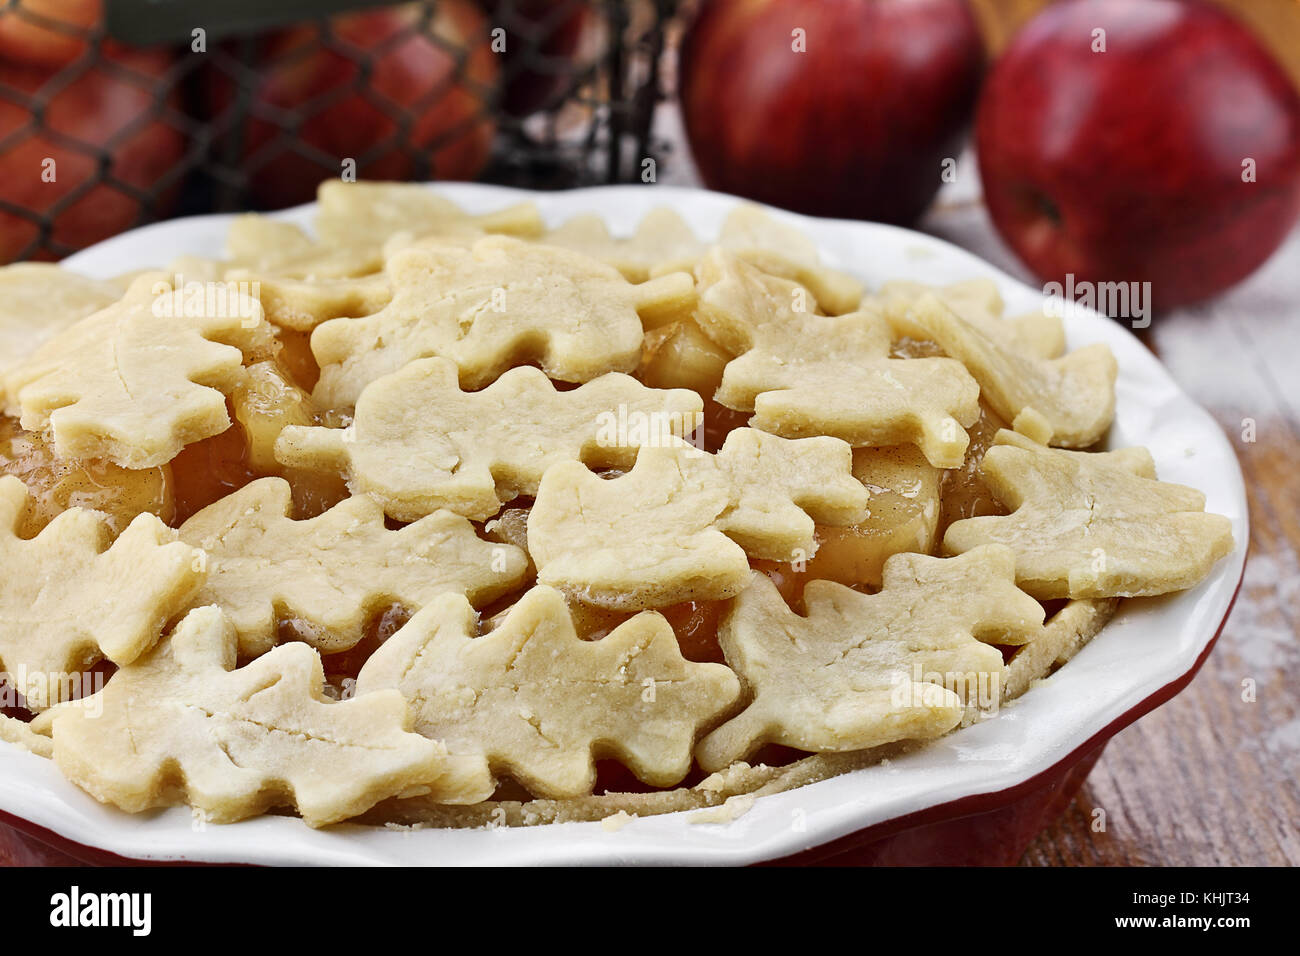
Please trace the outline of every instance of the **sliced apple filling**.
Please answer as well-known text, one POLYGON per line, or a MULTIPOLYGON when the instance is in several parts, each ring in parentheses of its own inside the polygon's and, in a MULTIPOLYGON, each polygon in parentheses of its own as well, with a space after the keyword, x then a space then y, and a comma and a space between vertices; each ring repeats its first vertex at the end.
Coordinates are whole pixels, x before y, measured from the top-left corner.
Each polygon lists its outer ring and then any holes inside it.
POLYGON ((0 418, 0 475, 11 475, 23 480, 33 500, 19 532, 24 539, 35 536, 59 514, 74 506, 102 512, 108 516, 110 529, 118 534, 139 514, 148 512, 170 523, 175 515, 174 484, 171 469, 168 465, 142 470, 130 470, 103 460, 64 460, 56 454, 52 443, 37 433, 24 431, 14 418, 0 418))

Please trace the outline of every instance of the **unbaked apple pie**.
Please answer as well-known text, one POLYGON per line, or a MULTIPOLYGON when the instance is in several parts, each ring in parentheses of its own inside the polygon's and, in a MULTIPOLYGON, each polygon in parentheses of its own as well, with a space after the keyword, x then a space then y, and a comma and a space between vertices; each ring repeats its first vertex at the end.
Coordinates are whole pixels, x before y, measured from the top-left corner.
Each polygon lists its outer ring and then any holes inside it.
POLYGON ((290 810, 309 824, 515 825, 694 809, 699 820, 727 820, 760 796, 853 769, 986 718, 1066 660, 1105 625, 1120 599, 1192 587, 1234 546, 1227 519, 1207 513, 1199 491, 1159 481, 1145 449, 1099 450, 1114 416, 1116 361, 1105 345, 1067 351, 1061 321, 1045 313, 1006 317, 995 284, 980 280, 933 288, 897 281, 868 293, 853 276, 824 265, 810 240, 751 207, 739 206, 709 244, 667 208, 650 214, 631 237, 616 237, 593 215, 547 231, 530 203, 472 216, 422 186, 333 182, 322 187, 315 235, 258 215, 235 219, 224 261, 188 258, 109 283, 46 265, 0 269, 0 662, 6 679, 2 738, 46 757, 89 795, 129 812, 182 803, 217 823, 290 810))

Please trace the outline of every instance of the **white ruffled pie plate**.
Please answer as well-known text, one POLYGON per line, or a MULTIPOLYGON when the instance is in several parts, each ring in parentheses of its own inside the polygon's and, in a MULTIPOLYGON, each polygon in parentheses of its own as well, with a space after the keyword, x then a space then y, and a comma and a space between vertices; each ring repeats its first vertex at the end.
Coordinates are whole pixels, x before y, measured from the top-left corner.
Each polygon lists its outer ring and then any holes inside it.
MULTIPOLYGON (((138 860, 271 864, 739 864, 778 859, 905 817, 954 816, 1055 772, 1178 690, 1203 660, 1228 612, 1242 576, 1249 525, 1243 479, 1231 446, 1214 421, 1183 392, 1149 351, 1123 326, 1099 315, 1074 313, 1065 318, 1070 348, 1104 341, 1118 357, 1117 411, 1110 446, 1144 445, 1152 451, 1161 478, 1194 486, 1207 494, 1208 510, 1229 516, 1238 547, 1196 589, 1164 598, 1126 601, 1113 621, 1065 667, 993 719, 950 735, 900 759, 757 800, 751 810, 728 825, 691 823, 688 812, 638 819, 610 831, 598 823, 571 823, 530 828, 478 830, 385 830, 348 825, 315 832, 291 817, 269 817, 195 830, 189 810, 181 808, 133 816, 100 804, 63 779, 52 763, 0 742, 0 812, 9 823, 61 845, 77 844, 91 856, 107 853, 138 860)), ((986 276, 998 281, 1010 315, 1041 307, 1041 294, 955 246, 922 234, 880 224, 808 218, 772 209, 772 215, 796 225, 816 240, 827 263, 854 273, 874 288, 887 279, 908 278, 935 284, 986 276)), ((713 237, 737 200, 720 194, 661 186, 616 186, 557 193, 534 193, 474 184, 438 184, 434 189, 473 212, 487 211, 530 198, 552 226, 578 213, 599 212, 617 234, 628 234, 643 215, 660 204, 675 208, 703 238, 713 237)), ((219 256, 231 216, 205 216, 159 223, 124 234, 70 257, 64 265, 97 278, 167 263, 180 253, 219 256)), ((309 227, 315 209, 305 206, 276 215, 309 227)))

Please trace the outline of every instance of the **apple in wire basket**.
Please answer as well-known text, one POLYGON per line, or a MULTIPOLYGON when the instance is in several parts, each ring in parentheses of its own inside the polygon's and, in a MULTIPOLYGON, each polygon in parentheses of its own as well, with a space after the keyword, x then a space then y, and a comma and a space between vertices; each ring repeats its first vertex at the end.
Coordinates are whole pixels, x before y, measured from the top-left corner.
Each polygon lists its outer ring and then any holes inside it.
POLYGON ((984 48, 974 15, 963 0, 706 0, 684 38, 680 68, 680 90, 685 124, 692 152, 704 182, 710 187, 808 214, 907 223, 919 216, 930 203, 959 152, 974 105, 984 64, 984 48))
POLYGON ((22 258, 57 258, 168 213, 178 192, 186 141, 178 98, 170 72, 174 58, 167 51, 126 49, 106 41, 93 64, 62 69, 0 62, 0 204, 0 263, 22 258))
POLYGON ((978 106, 976 141, 987 206, 1000 233, 1026 265, 1047 283, 1150 283, 1148 305, 1169 308, 1203 299, 1235 284, 1262 264, 1287 236, 1300 212, 1300 97, 1283 69, 1252 34, 1226 11, 1196 0, 1065 0, 1046 9, 1016 36, 992 70, 978 106))
POLYGON ((5 6, 0 9, 0 58, 16 63, 49 67, 67 64, 82 55, 88 48, 90 35, 102 19, 103 0, 5 0, 5 6))
POLYGON ((585 33, 594 20, 589 0, 477 0, 494 26, 506 31, 506 44, 503 54, 503 89, 500 107, 510 116, 521 118, 557 104, 568 93, 579 70, 579 51, 585 33))
POLYGON ((253 70, 247 114, 229 113, 234 101, 231 78, 223 73, 213 76, 210 97, 216 126, 224 128, 246 114, 240 163, 255 202, 265 208, 279 208, 312 200, 320 181, 340 175, 345 160, 355 160, 357 178, 402 180, 414 177, 453 180, 475 179, 489 160, 495 128, 491 108, 499 78, 498 56, 491 51, 487 21, 473 0, 441 0, 437 4, 411 3, 332 16, 324 33, 314 23, 290 27, 263 38, 253 70))

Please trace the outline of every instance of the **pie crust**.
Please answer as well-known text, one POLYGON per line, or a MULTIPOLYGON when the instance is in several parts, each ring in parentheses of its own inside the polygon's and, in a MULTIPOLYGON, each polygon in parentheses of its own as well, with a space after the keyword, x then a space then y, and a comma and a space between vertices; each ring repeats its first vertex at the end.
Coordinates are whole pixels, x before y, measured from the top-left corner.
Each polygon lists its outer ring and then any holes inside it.
POLYGON ((590 214, 547 230, 531 203, 472 216, 424 186, 333 182, 322 187, 315 233, 255 215, 235 219, 225 258, 147 264, 119 282, 92 282, 51 266, 0 269, 11 303, 0 314, 0 564, 0 670, 23 699, 0 715, 0 740, 49 758, 87 793, 129 812, 184 803, 214 823, 290 811, 312 826, 469 827, 521 826, 689 811, 692 823, 727 823, 767 796, 874 764, 997 713, 1061 667, 1107 624, 1122 598, 1191 588, 1234 546, 1226 519, 1206 513, 1199 491, 1159 481, 1145 449, 1101 450, 1114 413, 1117 364, 1105 345, 1067 351, 1061 322, 1044 312, 1007 318, 995 284, 979 279, 938 288, 894 280, 874 290, 824 262, 813 240, 754 207, 738 206, 716 237, 701 237, 665 208, 622 237, 590 214))

